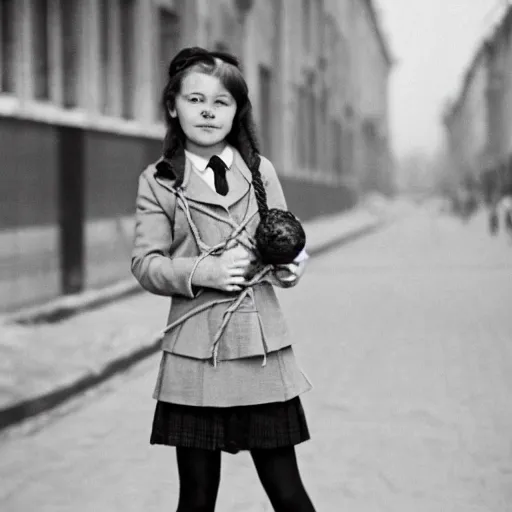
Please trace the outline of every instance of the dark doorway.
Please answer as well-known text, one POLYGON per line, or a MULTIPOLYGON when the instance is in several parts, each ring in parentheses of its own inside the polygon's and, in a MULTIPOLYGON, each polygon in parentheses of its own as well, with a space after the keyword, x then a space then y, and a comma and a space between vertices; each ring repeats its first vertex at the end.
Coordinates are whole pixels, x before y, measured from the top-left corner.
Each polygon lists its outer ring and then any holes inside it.
POLYGON ((59 217, 60 239, 61 275, 62 292, 66 294, 77 293, 83 289, 84 279, 84 168, 84 133, 82 129, 61 126, 58 130, 59 138, 59 217))

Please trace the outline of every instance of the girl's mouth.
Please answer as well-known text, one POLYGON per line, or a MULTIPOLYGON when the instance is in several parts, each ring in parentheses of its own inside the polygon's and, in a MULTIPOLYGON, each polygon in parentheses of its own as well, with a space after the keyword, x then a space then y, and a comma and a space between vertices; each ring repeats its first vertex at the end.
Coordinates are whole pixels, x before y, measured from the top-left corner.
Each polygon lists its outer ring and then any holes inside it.
POLYGON ((200 128, 205 129, 218 129, 219 127, 215 125, 207 124, 202 124, 197 126, 200 128))

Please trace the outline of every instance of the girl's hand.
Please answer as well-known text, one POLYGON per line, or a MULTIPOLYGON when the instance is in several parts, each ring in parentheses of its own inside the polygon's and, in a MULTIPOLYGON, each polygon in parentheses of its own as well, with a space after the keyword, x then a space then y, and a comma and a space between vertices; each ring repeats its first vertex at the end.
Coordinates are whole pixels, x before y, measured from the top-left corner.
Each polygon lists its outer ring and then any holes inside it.
POLYGON ((296 258, 296 259, 293 263, 284 265, 276 265, 272 272, 272 276, 277 282, 273 283, 282 287, 287 288, 295 286, 302 276, 305 270, 306 263, 309 258, 305 250, 296 258))
POLYGON ((199 262, 192 276, 192 284, 195 286, 213 288, 228 292, 235 292, 241 290, 246 282, 246 275, 250 266, 252 257, 251 252, 239 244, 226 250, 219 256, 208 256, 199 262))

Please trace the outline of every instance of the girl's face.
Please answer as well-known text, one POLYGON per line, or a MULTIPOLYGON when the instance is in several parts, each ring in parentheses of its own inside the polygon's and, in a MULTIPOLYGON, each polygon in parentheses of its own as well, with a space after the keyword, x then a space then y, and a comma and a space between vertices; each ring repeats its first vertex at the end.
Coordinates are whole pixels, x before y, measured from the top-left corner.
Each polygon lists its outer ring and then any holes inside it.
POLYGON ((171 117, 177 117, 187 139, 186 144, 187 149, 201 153, 205 148, 224 147, 225 139, 231 130, 233 121, 237 108, 237 104, 233 97, 217 77, 194 71, 184 77, 181 86, 181 90, 175 101, 175 108, 170 110, 171 117))

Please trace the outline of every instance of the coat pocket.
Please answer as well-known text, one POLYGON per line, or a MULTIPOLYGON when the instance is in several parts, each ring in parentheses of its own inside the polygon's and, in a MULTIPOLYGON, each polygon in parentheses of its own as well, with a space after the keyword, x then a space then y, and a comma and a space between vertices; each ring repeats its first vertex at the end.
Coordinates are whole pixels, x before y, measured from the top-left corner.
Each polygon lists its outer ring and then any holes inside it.
MULTIPOLYGON (((221 360, 237 359, 262 355, 266 352, 260 322, 260 317, 253 300, 251 296, 247 296, 236 310, 231 315, 228 322, 223 330, 219 342, 218 359, 221 360)), ((209 322, 210 336, 213 344, 214 339, 222 324, 224 318, 224 314, 230 305, 219 304, 212 307, 209 312, 209 322)))
POLYGON ((208 359, 211 355, 211 339, 208 322, 208 309, 198 313, 175 327, 164 336, 162 343, 162 350, 179 355, 199 359, 208 359))

